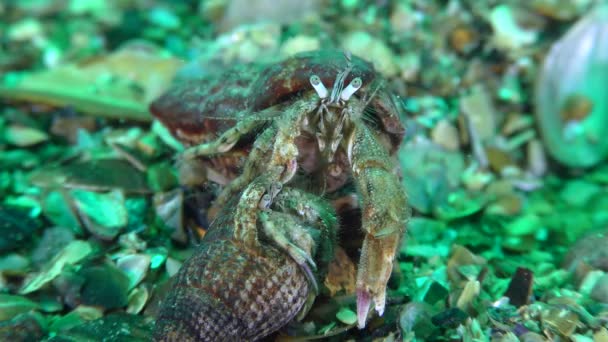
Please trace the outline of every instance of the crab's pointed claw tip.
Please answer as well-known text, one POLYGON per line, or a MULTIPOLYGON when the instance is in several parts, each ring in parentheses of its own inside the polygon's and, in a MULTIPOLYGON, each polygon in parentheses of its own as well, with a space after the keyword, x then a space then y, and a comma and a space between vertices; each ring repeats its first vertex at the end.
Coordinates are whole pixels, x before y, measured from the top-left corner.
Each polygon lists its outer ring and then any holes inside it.
POLYGON ((378 314, 378 316, 382 316, 384 312, 385 307, 385 303, 384 300, 380 301, 381 300, 376 300, 375 303, 375 309, 378 314))
POLYGON ((370 306, 371 302, 371 295, 367 290, 359 289, 357 291, 357 312, 358 328, 362 330, 365 326, 370 306))
POLYGON ((379 314, 377 315, 382 316, 384 312, 385 308, 386 300, 386 294, 385 290, 381 290, 374 294, 373 299, 373 301, 375 305, 375 311, 379 314))
POLYGON ((301 266, 308 280, 310 285, 312 286, 312 289, 316 295, 319 293, 319 287, 313 272, 308 264, 304 263, 303 263, 299 266, 301 266))

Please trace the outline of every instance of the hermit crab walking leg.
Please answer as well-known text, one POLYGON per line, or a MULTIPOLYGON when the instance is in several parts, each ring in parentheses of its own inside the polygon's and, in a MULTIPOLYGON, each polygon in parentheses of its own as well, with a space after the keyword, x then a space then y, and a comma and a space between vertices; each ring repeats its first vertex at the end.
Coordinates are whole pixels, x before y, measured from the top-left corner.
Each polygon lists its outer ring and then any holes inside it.
POLYGON ((246 187, 237 206, 234 235, 236 239, 242 241, 248 247, 254 247, 258 245, 256 226, 257 228, 257 211, 259 211, 260 203, 264 198, 273 183, 279 182, 285 185, 294 175, 298 166, 297 162, 298 150, 294 140, 300 133, 302 121, 306 114, 315 109, 316 103, 305 99, 298 102, 289 108, 285 114, 275 122, 277 129, 272 146, 271 156, 263 170, 259 170, 259 176, 246 187))
POLYGON ((283 187, 281 182, 274 182, 269 188, 260 201, 259 206, 258 220, 262 222, 263 231, 267 237, 277 245, 281 249, 291 256, 300 266, 306 274, 317 293, 318 287, 312 271, 317 269, 316 264, 312 258, 313 250, 313 237, 306 233, 307 229, 300 218, 291 214, 283 212, 275 212, 270 208, 274 200, 282 190, 283 187))
POLYGON ((317 195, 295 188, 285 188, 273 200, 273 205, 276 210, 294 215, 298 217, 305 222, 313 226, 318 228, 319 236, 316 254, 316 258, 322 265, 326 265, 334 258, 334 246, 336 245, 338 224, 337 216, 334 209, 329 202, 317 195))
MULTIPOLYGON (((321 269, 327 268, 326 260, 321 255, 320 246, 328 240, 323 236, 335 234, 335 213, 332 206, 320 197, 295 189, 273 187, 270 191, 276 197, 272 207, 257 211, 261 228, 260 232, 272 241, 262 240, 258 250, 243 249, 241 244, 230 238, 233 226, 234 207, 240 198, 236 195, 222 210, 221 219, 216 220, 192 257, 184 263, 175 279, 175 285, 164 301, 156 326, 155 341, 256 341, 283 326, 296 317, 301 320, 309 311, 318 293, 316 286, 322 277, 318 272, 313 273, 306 263, 297 263, 282 246, 286 245, 300 250, 315 260, 321 269), (293 212, 292 208, 307 208, 307 215, 300 215, 293 212), (277 243, 277 236, 284 244, 277 243)), ((333 252, 334 245, 328 249, 333 252)))
POLYGON ((404 190, 393 170, 394 165, 391 161, 387 152, 369 129, 361 122, 354 122, 355 128, 348 141, 347 153, 362 206, 362 226, 365 236, 362 248, 356 284, 357 292, 357 306, 358 326, 361 328, 365 326, 370 304, 374 302, 376 311, 382 316, 385 305, 386 286, 391 273, 396 252, 403 234, 409 213, 407 209, 407 198, 404 190))
POLYGON ((182 152, 180 157, 186 159, 193 159, 202 156, 206 156, 214 154, 223 153, 231 150, 241 137, 245 134, 254 130, 264 123, 256 119, 254 115, 252 118, 238 122, 235 126, 225 132, 215 140, 188 148, 182 152))
POLYGON ((227 203, 231 197, 242 191, 256 176, 268 160, 265 156, 271 153, 276 132, 276 129, 273 125, 264 130, 256 141, 243 168, 242 174, 240 175, 228 184, 226 186, 218 196, 213 205, 214 209, 219 209, 227 203))
POLYGON ((300 267, 304 271, 316 294, 318 293, 318 285, 313 272, 317 270, 317 266, 312 257, 315 248, 313 238, 309 232, 308 227, 299 219, 289 214, 268 210, 270 211, 262 211, 258 212, 258 218, 262 224, 264 234, 280 249, 289 255, 300 267))
POLYGON ((262 225, 262 230, 265 236, 274 244, 290 256, 301 268, 313 290, 309 292, 306 302, 298 315, 299 319, 303 318, 310 309, 318 293, 318 279, 322 280, 329 264, 333 260, 338 226, 337 217, 335 210, 330 203, 318 196, 296 188, 279 189, 280 193, 274 193, 272 207, 258 212, 258 218, 262 225), (317 269, 312 256, 321 268, 317 269), (310 266, 315 265, 314 273, 310 266))

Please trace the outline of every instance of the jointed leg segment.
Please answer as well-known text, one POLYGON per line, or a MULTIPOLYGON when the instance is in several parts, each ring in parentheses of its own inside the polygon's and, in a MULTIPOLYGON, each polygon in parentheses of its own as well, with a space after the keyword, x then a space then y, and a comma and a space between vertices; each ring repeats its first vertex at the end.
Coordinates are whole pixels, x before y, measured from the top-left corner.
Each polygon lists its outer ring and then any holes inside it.
POLYGON ((301 122, 305 116, 306 111, 301 111, 300 105, 296 105, 288 112, 275 122, 276 128, 276 133, 272 142, 271 154, 269 159, 264 159, 265 165, 260 165, 256 172, 258 176, 245 187, 238 204, 235 219, 235 238, 244 242, 246 246, 253 247, 257 245, 257 212, 261 206, 268 206, 264 197, 268 192, 272 185, 278 182, 285 184, 293 177, 297 169, 297 162, 298 150, 294 140, 300 133, 301 122))
POLYGON ((407 198, 398 178, 394 173, 393 165, 387 152, 367 127, 362 124, 356 124, 355 129, 349 140, 349 158, 356 185, 360 198, 362 210, 362 225, 365 235, 356 282, 357 292, 357 304, 358 324, 361 329, 365 325, 370 304, 374 302, 376 310, 381 316, 384 310, 386 287, 392 270, 394 258, 405 230, 406 222, 409 215, 407 208, 407 198))
POLYGON ((318 293, 318 286, 313 271, 316 271, 317 267, 312 257, 314 253, 315 245, 312 234, 309 227, 305 226, 303 222, 291 215, 285 213, 270 211, 260 211, 257 216, 261 222, 264 234, 272 243, 285 252, 302 268, 314 289, 315 293, 318 293))
POLYGON ((188 159, 192 159, 203 156, 207 156, 215 154, 227 152, 235 145, 242 136, 254 130, 262 125, 263 123, 252 118, 252 119, 240 121, 233 127, 224 132, 220 137, 210 142, 190 147, 181 153, 181 158, 188 159))
POLYGON ((270 126, 262 132, 256 141, 243 168, 243 172, 225 187, 216 199, 214 203, 214 208, 220 208, 226 204, 230 198, 240 192, 250 183, 251 183, 266 165, 269 158, 267 156, 271 153, 276 133, 276 127, 270 126))
POLYGON ((286 253, 299 265, 307 276, 314 290, 313 297, 318 293, 317 279, 312 271, 317 271, 317 266, 312 256, 319 261, 324 268, 333 257, 336 240, 337 219, 333 207, 327 202, 318 196, 293 188, 285 188, 279 195, 275 195, 275 200, 268 209, 258 211, 258 218, 262 226, 263 235, 273 244, 286 253), (300 208, 306 208, 305 212, 301 212, 300 208))

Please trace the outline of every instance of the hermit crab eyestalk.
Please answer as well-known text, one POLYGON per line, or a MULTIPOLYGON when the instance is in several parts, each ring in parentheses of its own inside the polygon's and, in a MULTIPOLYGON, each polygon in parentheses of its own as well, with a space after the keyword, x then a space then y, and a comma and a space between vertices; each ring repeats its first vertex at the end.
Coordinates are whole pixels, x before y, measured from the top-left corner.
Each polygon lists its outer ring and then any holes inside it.
POLYGON ((346 88, 342 91, 340 96, 341 100, 346 101, 348 101, 353 94, 361 87, 362 83, 362 82, 361 78, 357 77, 357 78, 353 79, 346 88))
POLYGON ((321 99, 325 99, 328 95, 328 91, 322 82, 320 78, 316 75, 312 75, 310 78, 310 82, 313 87, 321 99))

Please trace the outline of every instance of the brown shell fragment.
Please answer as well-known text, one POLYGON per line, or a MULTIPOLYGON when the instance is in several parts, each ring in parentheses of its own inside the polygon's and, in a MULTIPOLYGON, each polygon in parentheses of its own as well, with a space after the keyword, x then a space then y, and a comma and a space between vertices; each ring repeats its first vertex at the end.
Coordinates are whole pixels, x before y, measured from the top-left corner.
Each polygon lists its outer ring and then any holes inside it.
POLYGON ((533 272, 529 269, 523 267, 519 267, 516 271, 512 278, 508 288, 504 295, 509 298, 511 304, 518 307, 528 304, 532 293, 533 281, 534 277, 533 272))

